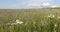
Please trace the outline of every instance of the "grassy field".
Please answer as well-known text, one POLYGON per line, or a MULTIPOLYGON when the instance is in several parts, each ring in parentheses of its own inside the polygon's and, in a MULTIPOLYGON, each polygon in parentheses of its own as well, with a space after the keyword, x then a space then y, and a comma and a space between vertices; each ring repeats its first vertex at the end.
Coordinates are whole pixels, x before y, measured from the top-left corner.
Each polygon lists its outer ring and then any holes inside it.
POLYGON ((43 9, 45 8, 41 9, 0 9, 0 32, 60 32, 60 8, 49 8, 43 9))

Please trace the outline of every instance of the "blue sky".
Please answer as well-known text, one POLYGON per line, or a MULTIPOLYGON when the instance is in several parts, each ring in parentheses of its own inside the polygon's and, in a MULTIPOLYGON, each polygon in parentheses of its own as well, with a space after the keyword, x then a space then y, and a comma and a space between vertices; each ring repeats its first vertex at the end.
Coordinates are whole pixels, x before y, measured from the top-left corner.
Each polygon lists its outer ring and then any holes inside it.
POLYGON ((3 9, 19 9, 23 8, 21 9, 26 8, 35 8, 48 7, 56 7, 60 6, 60 0, 0 0, 0 8, 3 9))

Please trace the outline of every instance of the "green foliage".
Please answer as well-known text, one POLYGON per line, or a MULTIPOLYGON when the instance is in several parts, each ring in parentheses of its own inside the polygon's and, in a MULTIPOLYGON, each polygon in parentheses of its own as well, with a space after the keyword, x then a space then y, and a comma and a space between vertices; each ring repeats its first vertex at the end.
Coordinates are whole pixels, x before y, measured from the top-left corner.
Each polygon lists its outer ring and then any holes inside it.
POLYGON ((47 8, 49 9, 24 9, 18 10, 20 9, 16 10, 13 9, 11 10, 8 9, 4 11, 5 10, 1 11, 0 12, 1 12, 0 15, 0 20, 4 22, 1 24, 0 25, 0 32, 60 32, 60 18, 57 17, 60 16, 59 14, 60 14, 58 9, 54 10, 56 9, 49 8, 51 9, 47 8), (22 24, 17 24, 14 22, 18 19, 24 23, 22 24), (8 24, 10 21, 15 23, 16 24, 9 23, 11 24, 8 24), (50 14, 56 16, 54 17, 50 16, 50 14), (49 14, 49 18, 48 16, 49 14), (8 12, 8 10, 9 10, 9 11, 8 12), (56 12, 56 10, 57 10, 57 11, 56 12))

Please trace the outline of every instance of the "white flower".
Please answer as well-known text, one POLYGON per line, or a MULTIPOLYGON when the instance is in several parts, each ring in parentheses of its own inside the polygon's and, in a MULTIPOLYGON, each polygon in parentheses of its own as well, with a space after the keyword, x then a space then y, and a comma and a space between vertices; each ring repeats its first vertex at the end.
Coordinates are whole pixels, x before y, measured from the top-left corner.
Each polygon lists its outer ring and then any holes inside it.
POLYGON ((47 17, 51 17, 49 14, 47 17))
POLYGON ((17 22, 21 21, 17 19, 16 22, 17 22))
POLYGON ((56 16, 54 15, 49 15, 47 17, 55 18, 54 17, 56 16))
POLYGON ((52 15, 53 18, 56 16, 52 15))
POLYGON ((10 23, 12 24, 8 23, 6 24, 11 25, 16 25, 16 23, 10 23))
POLYGON ((23 22, 17 19, 16 22, 18 24, 23 24, 23 22))
POLYGON ((56 23, 54 26, 57 27, 56 23))
POLYGON ((16 25, 16 23, 12 23, 11 25, 16 25))
POLYGON ((56 18, 60 18, 59 16, 56 18))
POLYGON ((21 21, 19 22, 16 23, 18 24, 23 24, 23 22, 21 21))

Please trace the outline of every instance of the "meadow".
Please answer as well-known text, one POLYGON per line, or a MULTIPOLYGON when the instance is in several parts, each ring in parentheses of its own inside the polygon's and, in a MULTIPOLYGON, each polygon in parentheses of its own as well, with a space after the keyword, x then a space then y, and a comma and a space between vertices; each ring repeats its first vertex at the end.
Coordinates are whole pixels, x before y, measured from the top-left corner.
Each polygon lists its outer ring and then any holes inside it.
POLYGON ((0 9, 0 32, 60 32, 60 8, 44 8, 42 9, 0 9))

